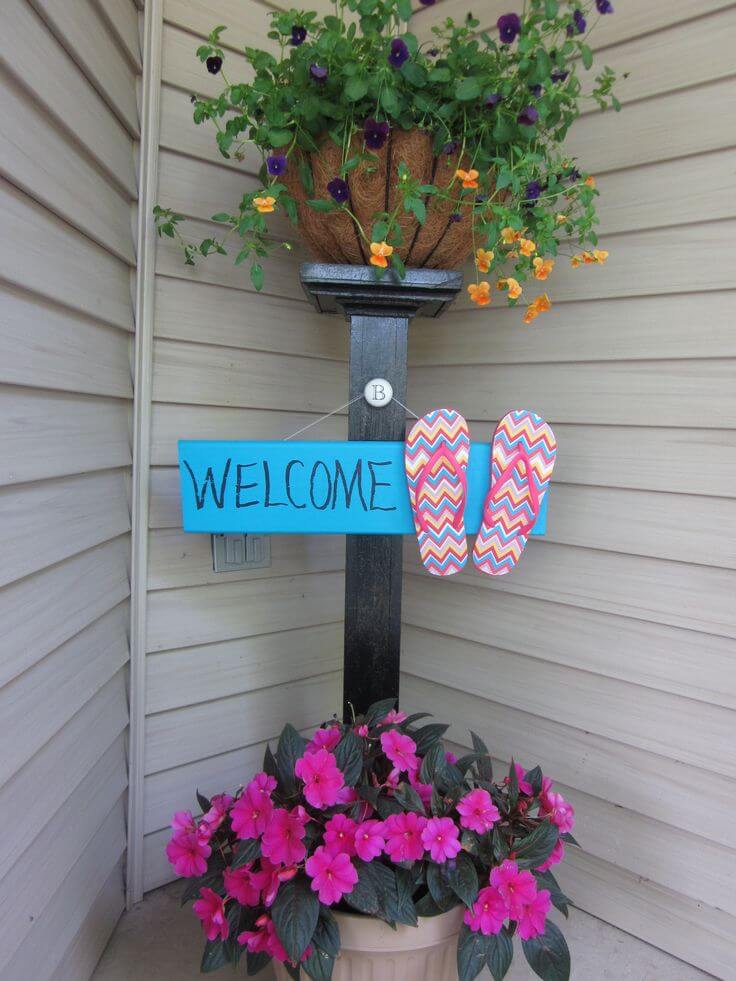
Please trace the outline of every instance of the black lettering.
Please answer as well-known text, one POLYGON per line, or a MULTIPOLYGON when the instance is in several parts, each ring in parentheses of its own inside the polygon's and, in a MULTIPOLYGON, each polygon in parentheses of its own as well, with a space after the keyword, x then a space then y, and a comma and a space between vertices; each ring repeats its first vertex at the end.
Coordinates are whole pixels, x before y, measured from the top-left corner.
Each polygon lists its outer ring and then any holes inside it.
POLYGON ((332 482, 327 465, 322 461, 316 461, 312 468, 310 479, 310 499, 313 507, 318 510, 325 510, 329 505, 332 493, 332 482), (320 505, 316 503, 314 495, 317 471, 319 467, 323 468, 327 483, 326 492, 324 502, 320 505))
POLYGON ((265 488, 265 499, 264 504, 266 508, 272 507, 287 506, 287 502, 271 502, 270 497, 271 488, 270 471, 268 461, 264 460, 262 465, 263 465, 265 488))
POLYGON ((207 489, 209 487, 215 504, 218 509, 222 509, 224 504, 224 498, 229 471, 231 464, 231 458, 228 458, 222 476, 220 484, 220 491, 219 498, 215 486, 214 476, 212 468, 208 466, 201 490, 200 490, 197 480, 189 463, 185 459, 183 462, 189 473, 192 481, 197 509, 201 510, 205 505, 207 489))
POLYGON ((291 471, 294 466, 298 465, 304 468, 304 464, 301 460, 296 459, 289 461, 285 471, 285 485, 287 498, 294 509, 306 509, 306 503, 299 504, 294 501, 291 489, 291 471))
POLYGON ((363 495, 362 486, 362 462, 359 458, 355 466, 349 486, 341 464, 339 460, 335 460, 335 474, 331 509, 335 510, 338 491, 338 480, 342 480, 343 490, 345 496, 346 508, 350 508, 354 491, 357 483, 357 490, 364 512, 368 509, 363 495))
POLYGON ((375 503, 375 497, 376 489, 380 487, 390 487, 391 483, 382 482, 378 481, 374 471, 374 467, 383 467, 390 466, 390 461, 367 461, 368 468, 371 476, 370 505, 370 510, 378 510, 390 512, 396 510, 396 506, 387 507, 383 507, 375 503))
POLYGON ((247 483, 242 483, 241 478, 242 472, 250 467, 256 466, 256 463, 250 463, 243 465, 238 463, 236 473, 236 487, 235 504, 236 508, 244 508, 258 504, 258 500, 250 500, 243 503, 241 500, 241 491, 250 489, 257 486, 257 482, 247 483))

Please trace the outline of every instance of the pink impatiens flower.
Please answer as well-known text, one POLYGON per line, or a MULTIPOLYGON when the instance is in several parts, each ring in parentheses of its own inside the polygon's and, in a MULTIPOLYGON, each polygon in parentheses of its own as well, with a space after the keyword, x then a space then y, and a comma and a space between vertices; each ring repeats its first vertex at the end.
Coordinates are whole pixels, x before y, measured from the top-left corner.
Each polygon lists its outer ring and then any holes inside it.
POLYGON ((329 751, 335 748, 340 741, 341 737, 341 732, 338 726, 329 726, 331 727, 317 729, 305 750, 305 754, 315 752, 320 749, 324 749, 329 751))
POLYGON ((383 822, 376 820, 367 820, 357 826, 354 837, 354 843, 355 853, 364 861, 369 862, 381 854, 385 847, 383 822))
POLYGON ((518 918, 518 935, 523 940, 528 940, 544 934, 546 926, 546 917, 551 907, 550 891, 540 889, 534 899, 523 907, 518 918))
POLYGON ((394 729, 381 734, 380 740, 383 751, 396 769, 401 772, 413 772, 419 768, 419 760, 416 754, 416 743, 408 736, 394 729))
POLYGON ((419 777, 419 771, 409 772, 409 781, 410 785, 418 794, 423 803, 426 806, 430 804, 432 799, 432 793, 433 789, 431 784, 422 783, 419 777))
POLYGON ((308 802, 314 807, 321 809, 334 805, 337 801, 338 795, 344 784, 344 776, 337 766, 336 759, 332 753, 323 748, 302 757, 296 761, 295 768, 296 775, 305 782, 304 794, 308 802))
POLYGON ((540 813, 549 818, 559 829, 561 834, 571 832, 575 823, 574 810, 571 804, 566 801, 560 793, 546 793, 540 813))
POLYGON ((200 898, 192 904, 194 912, 200 918, 205 935, 209 941, 217 939, 226 940, 229 933, 229 926, 225 912, 223 899, 210 888, 205 887, 200 890, 200 898))
POLYGON ((276 788, 277 782, 274 777, 263 772, 258 772, 253 778, 248 785, 246 789, 253 791, 257 791, 263 795, 270 797, 270 795, 276 788))
POLYGON ((413 812, 391 814, 384 823, 384 836, 386 843, 385 850, 392 862, 413 861, 422 859, 424 855, 424 845, 422 839, 422 833, 427 823, 427 819, 413 812))
POLYGON ((507 859, 499 866, 492 869, 491 874, 491 884, 496 887, 505 903, 509 916, 514 919, 518 919, 524 907, 533 901, 537 891, 536 881, 529 870, 519 870, 516 862, 507 859))
POLYGON ((172 830, 176 833, 180 832, 193 833, 197 831, 197 825, 190 810, 185 811, 178 811, 174 813, 171 823, 172 830))
POLYGON ((356 822, 342 814, 336 814, 325 824, 324 843, 326 848, 332 854, 343 852, 350 856, 355 855, 355 842, 356 822))
POLYGON ((328 906, 340 901, 343 895, 351 893, 358 880, 358 875, 347 854, 343 852, 332 854, 324 846, 320 846, 306 862, 305 868, 308 875, 312 880, 311 889, 318 893, 318 897, 321 902, 328 906))
POLYGON ((242 906, 257 906, 261 899, 262 889, 270 877, 262 872, 254 873, 252 869, 252 863, 248 863, 236 869, 225 868, 223 872, 223 879, 225 888, 228 895, 237 900, 242 906))
POLYGON ((558 839, 551 853, 543 863, 537 867, 537 871, 543 872, 546 871, 563 860, 565 849, 564 842, 560 839, 558 839))
POLYGON ((278 937, 272 920, 266 913, 256 920, 255 925, 257 929, 253 931, 244 931, 238 935, 237 942, 246 947, 250 953, 265 952, 283 964, 289 958, 278 937))
POLYGON ((263 902, 266 907, 272 906, 276 896, 281 881, 280 874, 283 870, 282 866, 272 863, 269 859, 265 857, 261 859, 261 872, 258 874, 262 883, 263 902))
POLYGON ((274 810, 269 824, 262 838, 262 854, 276 864, 292 865, 300 862, 305 858, 306 848, 302 841, 305 836, 305 827, 309 820, 309 816, 302 806, 298 806, 290 810, 279 808, 274 810))
POLYGON ((471 908, 466 910, 463 921, 475 932, 480 932, 485 935, 498 934, 502 927, 507 914, 506 903, 496 888, 491 886, 481 889, 475 902, 471 908))
POLYGON ((519 791, 524 794, 531 796, 533 795, 533 789, 531 783, 530 783, 524 779, 525 771, 523 767, 518 763, 514 763, 514 767, 518 783, 519 791))
POLYGON ((490 795, 485 789, 477 788, 464 796, 457 804, 457 809, 460 815, 460 826, 479 833, 484 833, 492 828, 495 823, 500 819, 499 811, 492 802, 490 795))
POLYGON ((230 816, 232 828, 239 839, 251 839, 259 837, 268 827, 273 811, 273 804, 269 796, 253 781, 245 790, 243 794, 231 809, 230 816))
POLYGON ((461 848, 459 837, 459 830, 452 820, 447 817, 438 818, 434 817, 428 820, 422 832, 421 837, 424 846, 428 850, 433 861, 439 864, 455 858, 461 848))
POLYGON ((230 795, 224 794, 214 795, 210 802, 210 809, 202 816, 202 822, 207 825, 211 834, 218 829, 226 817, 233 803, 233 799, 230 795))
POLYGON ((407 714, 396 710, 397 709, 391 709, 384 718, 380 721, 379 725, 399 724, 407 719, 407 714))
POLYGON ((369 736, 369 728, 365 723, 360 725, 356 726, 355 730, 358 736, 365 738, 369 736))
POLYGON ((174 834, 166 847, 167 857, 177 875, 189 878, 203 875, 207 870, 207 860, 211 854, 211 847, 196 832, 186 831, 179 831, 174 834))

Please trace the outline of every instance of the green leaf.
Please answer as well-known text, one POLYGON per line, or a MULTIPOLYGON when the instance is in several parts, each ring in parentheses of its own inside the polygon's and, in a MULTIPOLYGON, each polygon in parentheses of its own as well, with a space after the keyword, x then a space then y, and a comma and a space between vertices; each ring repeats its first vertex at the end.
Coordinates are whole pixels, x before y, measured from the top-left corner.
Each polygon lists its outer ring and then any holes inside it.
POLYGON ((357 858, 354 862, 358 875, 358 881, 355 885, 352 892, 344 896, 345 901, 355 909, 368 915, 380 918, 390 923, 396 922, 398 907, 398 896, 395 876, 392 870, 376 859, 368 864, 357 858))
POLYGON ((315 944, 327 953, 334 957, 338 955, 340 948, 340 933, 337 921, 328 907, 321 905, 318 922, 315 932, 314 939, 315 944))
POLYGON ((593 61, 593 57, 592 52, 588 45, 582 44, 580 47, 580 52, 583 64, 586 69, 590 69, 592 65, 593 61))
POLYGON ((550 821, 544 820, 525 838, 521 842, 514 845, 515 858, 520 869, 535 869, 546 860, 554 849, 559 837, 559 829, 550 821))
POLYGON ((297 760, 303 755, 306 744, 306 740, 295 730, 293 726, 287 723, 284 728, 279 738, 276 755, 277 777, 279 786, 286 796, 292 796, 296 791, 296 781, 294 773, 294 767, 297 760))
MULTIPOLYGON (((396 704, 396 697, 377 701, 369 706, 365 713, 365 723, 370 727, 375 725, 389 713, 396 704)), ((386 234, 377 238, 374 237, 374 241, 383 240, 386 234)), ((374 224, 374 236, 377 228, 374 224)))
POLYGON ((352 730, 348 730, 343 736, 334 751, 338 768, 342 771, 346 786, 353 787, 360 778, 363 767, 363 747, 362 740, 352 730))
POLYGON ((254 976, 260 973, 271 961, 271 956, 264 951, 253 953, 248 950, 246 960, 248 976, 254 976))
POLYGON ((487 939, 486 963, 494 981, 503 981, 510 967, 513 957, 513 945, 512 940, 505 927, 496 935, 490 935, 487 939))
POLYGON ((451 888, 462 902, 468 907, 472 906, 478 896, 479 884, 476 868, 471 857, 464 852, 460 852, 456 857, 454 867, 448 863, 447 874, 447 881, 451 888))
POLYGON ((394 799, 402 806, 405 811, 412 811, 424 815, 425 811, 423 802, 416 790, 408 784, 401 782, 394 791, 394 799))
POLYGON ((567 918, 569 915, 569 908, 570 900, 561 889, 556 879, 549 869, 544 872, 534 871, 533 874, 537 882, 538 888, 550 891, 550 899, 553 905, 567 918))
MULTIPOLYGON (((386 237, 388 234, 388 223, 384 221, 379 221, 374 224, 372 230, 372 241, 377 242, 385 241, 386 237)), ((383 717, 382 715, 379 720, 383 717)))
POLYGON ((331 981, 335 961, 334 956, 327 953, 315 945, 309 957, 303 962, 301 966, 305 973, 315 981, 331 981))
POLYGON ((510 809, 513 809, 517 805, 519 794, 519 783, 514 760, 512 758, 509 771, 508 788, 508 804, 510 809))
POLYGON ((426 875, 429 892, 438 909, 444 912, 458 905, 458 899, 448 880, 447 871, 447 866, 429 862, 426 868, 426 875))
POLYGON ((225 942, 218 940, 206 942, 200 967, 200 973, 210 973, 230 963, 230 960, 225 942))
POLYGON ((412 61, 406 61, 401 69, 401 74, 414 86, 420 88, 426 84, 428 76, 426 70, 420 65, 412 61))
POLYGON ((455 98, 461 101, 469 101, 478 98, 481 94, 481 85, 478 79, 471 77, 459 80, 455 87, 455 98))
POLYGON ((487 963, 488 943, 488 938, 481 933, 472 931, 464 924, 459 934, 457 948, 457 968, 459 981, 473 981, 481 972, 487 963))
POLYGON ((552 921, 548 920, 546 926, 545 934, 527 941, 522 940, 522 948, 528 963, 537 976, 546 981, 569 981, 570 973, 570 953, 563 935, 559 929, 552 921))
POLYGON ((209 799, 196 790, 196 797, 197 801, 202 813, 206 813, 211 808, 211 803, 209 799))
POLYGON ((301 182, 307 194, 310 195, 314 193, 314 186, 312 172, 310 163, 305 159, 301 159, 298 164, 298 171, 301 182))
POLYGON ((494 125, 492 132, 493 139, 498 143, 502 144, 510 142, 514 135, 514 128, 505 115, 499 114, 494 125))
POLYGON ((397 901, 396 921, 407 925, 418 926, 417 912, 412 898, 415 886, 414 875, 410 870, 397 867, 393 870, 396 879, 397 901))
POLYGON ((441 780, 442 770, 446 762, 444 750, 441 744, 435 743, 429 750, 422 761, 420 772, 420 780, 424 783, 434 783, 436 778, 441 780))
POLYGON ((533 795, 536 796, 541 792, 543 775, 540 766, 536 766, 524 774, 524 780, 531 785, 533 795))
POLYGON ((253 263, 250 269, 250 277, 254 287, 258 292, 262 289, 264 282, 264 275, 262 266, 258 263, 253 263))
POLYGON ((294 963, 299 964, 304 951, 310 943, 316 927, 320 910, 320 905, 316 893, 311 890, 310 883, 305 874, 301 873, 281 885, 277 893, 271 912, 277 934, 289 957, 294 963))
POLYGON ((350 77, 344 87, 344 92, 347 99, 356 102, 363 98, 368 93, 368 83, 363 77, 359 76, 350 77))
POLYGON ((269 129, 269 137, 270 143, 273 148, 278 148, 289 144, 293 138, 293 134, 288 130, 269 129))
POLYGON ((248 863, 255 861, 261 854, 260 838, 242 840, 235 846, 234 855, 231 868, 235 869, 239 868, 248 863))
POLYGON ((447 724, 431 723, 424 726, 415 732, 410 733, 411 738, 415 741, 417 754, 423 756, 437 743, 449 728, 447 724))
POLYGON ((406 270, 404 262, 395 250, 391 257, 391 265, 402 279, 406 276, 406 270))
POLYGON ((429 72, 429 80, 433 82, 447 82, 451 80, 452 74, 449 68, 440 66, 433 69, 429 72))
POLYGON ((321 213, 328 213, 334 211, 338 205, 333 200, 313 199, 309 199, 307 202, 312 209, 321 213))
POLYGON ((231 222, 231 216, 226 213, 218 213, 212 216, 211 220, 215 222, 231 222))
POLYGON ((380 101, 382 106, 387 113, 393 116, 398 115, 400 108, 398 97, 394 89, 385 86, 381 91, 380 101))
POLYGON ((477 764, 477 768, 480 778, 489 782, 493 781, 493 770, 489 751, 484 741, 475 733, 471 729, 470 734, 472 739, 474 751, 479 757, 477 764))
POLYGON ((397 12, 401 20, 407 22, 411 19, 412 13, 412 9, 411 0, 397 0, 396 6, 397 12))

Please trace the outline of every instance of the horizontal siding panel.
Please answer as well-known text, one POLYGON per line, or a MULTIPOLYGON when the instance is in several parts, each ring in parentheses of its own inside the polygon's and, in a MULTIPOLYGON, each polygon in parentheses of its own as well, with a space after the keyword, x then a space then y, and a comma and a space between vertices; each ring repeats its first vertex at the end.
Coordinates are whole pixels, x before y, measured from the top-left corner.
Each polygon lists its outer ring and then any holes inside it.
POLYGON ((666 690, 637 687, 635 675, 629 674, 622 680, 535 658, 527 658, 499 648, 506 641, 504 623, 498 631, 486 632, 486 640, 474 643, 412 626, 405 629, 402 650, 402 668, 407 673, 539 716, 679 761, 736 777, 736 758, 732 736, 736 717, 732 710, 669 694, 666 690))
POLYGON ((270 537, 271 565, 267 568, 216 573, 213 568, 211 536, 190 534, 174 529, 152 531, 149 539, 148 572, 148 588, 152 590, 286 576, 308 573, 329 572, 343 569, 345 561, 345 544, 342 536, 326 535, 275 535, 270 537))
POLYGON ((509 760, 513 757, 527 766, 539 765, 554 781, 668 824, 673 822, 672 801, 678 801, 676 826, 732 848, 732 817, 735 782, 720 775, 660 756, 494 702, 406 675, 401 680, 402 708, 414 712, 441 705, 440 720, 452 722, 448 737, 467 746, 469 729, 476 731, 486 741, 494 757, 509 760), (703 821, 703 799, 708 800, 708 822, 703 821))
POLYGON ((128 660, 127 625, 129 614, 128 604, 124 603, 102 617, 0 690, 0 737, 5 747, 0 764, 0 784, 4 783, 58 732, 68 720, 111 679, 128 660))
POLYGON ((276 738, 287 721, 298 728, 315 725, 332 716, 339 707, 340 691, 340 674, 333 673, 189 707, 148 717, 146 721, 146 770, 147 774, 229 751, 265 738, 276 738))
POLYGON ((39 300, 24 292, 8 287, 0 287, 0 305, 3 317, 3 328, 0 334, 0 380, 5 383, 133 399, 130 360, 130 336, 128 332, 105 326, 39 300))
POLYGON ((135 264, 130 215, 130 199, 104 178, 82 150, 69 139, 67 135, 48 118, 48 113, 32 99, 8 73, 0 71, 3 98, 0 104, 0 173, 50 210, 131 265, 135 264), (42 145, 45 152, 38 153, 42 145))
MULTIPOLYGON (((256 292, 252 286, 247 264, 235 266, 234 260, 237 250, 225 256, 217 255, 199 259, 193 267, 185 265, 181 248, 174 240, 164 237, 158 241, 157 256, 157 273, 185 280, 225 286, 241 290, 248 294, 256 292)), ((301 249, 296 248, 290 252, 279 248, 265 260, 265 274, 264 296, 280 296, 293 299, 302 300, 304 295, 299 284, 299 267, 304 258, 301 249)), ((222 225, 191 220, 181 227, 182 234, 189 241, 197 243, 203 239, 221 233, 222 225)))
MULTIPOLYGON (((190 33, 164 23, 162 43, 162 81, 183 90, 188 94, 195 94, 205 97, 218 97, 225 86, 220 76, 212 76, 196 56, 196 49, 201 45, 201 40, 190 33)), ((254 73, 243 56, 232 51, 227 51, 226 71, 232 82, 239 83, 251 81, 254 73)), ((214 143, 214 131, 212 127, 207 128, 214 143)), ((242 4, 243 9, 251 5, 242 4)))
POLYGON ((561 543, 694 563, 729 569, 736 569, 736 543, 722 532, 724 528, 732 527, 735 519, 733 501, 720 498, 702 498, 674 493, 664 496, 642 491, 557 485, 551 498, 547 536, 549 540, 561 543))
POLYGON ((523 327, 519 309, 500 305, 492 310, 454 310, 440 319, 426 320, 409 332, 409 363, 412 367, 426 365, 529 364, 621 361, 659 359, 665 354, 668 359, 728 358, 736 356, 736 336, 731 326, 736 315, 736 291, 611 299, 554 304, 537 331, 523 327))
POLYGON ((37 836, 60 801, 75 793, 77 787, 99 759, 125 730, 128 721, 126 680, 122 671, 116 674, 37 754, 0 789, 0 809, 5 815, 20 810, 24 815, 23 822, 8 822, 0 842, 0 878, 1 880, 23 852, 28 842, 37 836))
POLYGON ((157 337, 191 342, 346 361, 348 332, 342 318, 321 316, 305 302, 262 296, 256 293, 245 300, 239 290, 193 283, 159 276, 156 285, 156 317, 155 332, 157 337))
POLYGON ((0 621, 3 625, 4 653, 0 675, 0 685, 5 684, 124 600, 130 594, 128 571, 130 540, 126 535, 80 553, 33 575, 0 589, 0 621))
POLYGON ((496 421, 512 406, 529 404, 553 423, 579 423, 608 425, 691 426, 695 424, 716 429, 733 428, 736 423, 736 387, 733 383, 736 360, 663 360, 542 365, 483 365, 414 367, 409 376, 408 404, 417 414, 436 404, 437 392, 441 390, 444 403, 458 407, 467 418, 496 421))
MULTIPOLYGON (((579 607, 685 628, 701 632, 736 638, 736 571, 720 569, 580 547, 561 545, 543 539, 527 543, 525 556, 510 576, 497 577, 479 576, 475 570, 467 568, 453 580, 484 589, 560 603, 571 607, 570 616, 576 616, 574 608, 579 607)), ((404 553, 404 572, 424 574, 413 539, 404 553)))
POLYGON ((186 589, 157 591, 149 596, 147 650, 151 652, 333 622, 343 619, 343 573, 326 573, 192 587, 186 589))
POLYGON ((114 112, 132 135, 138 136, 139 126, 135 79, 136 73, 113 39, 107 25, 92 0, 64 0, 63 4, 57 0, 29 0, 52 30, 114 112))
POLYGON ((146 710, 149 714, 228 697, 235 694, 262 689, 338 670, 342 663, 343 627, 341 622, 297 630, 274 633, 148 656, 146 666, 146 710))
MULTIPOLYGON (((215 406, 187 405, 159 403, 153 405, 151 462, 155 465, 178 466, 177 443, 179 439, 250 439, 281 440, 309 425, 305 432, 299 434, 299 440, 345 439, 347 435, 347 415, 337 414, 319 422, 319 413, 288 412, 215 406)), ((342 374, 344 369, 335 366, 336 374, 342 374)))
POLYGON ((49 480, 39 483, 0 489, 0 526, 3 530, 4 546, 0 562, 0 585, 4 585, 127 532, 130 524, 125 473, 117 471, 49 480))
POLYGON ((574 124, 566 141, 566 152, 579 158, 583 168, 594 173, 624 168, 732 147, 736 144, 736 120, 731 110, 733 102, 733 84, 729 79, 700 87, 664 95, 653 101, 645 101, 625 106, 619 114, 609 113, 585 115, 574 124), (697 119, 697 125, 683 126, 683 119, 697 119))
POLYGON ((141 66, 141 50, 138 12, 134 0, 93 0, 96 5, 109 25, 116 40, 122 48, 132 65, 140 72, 141 66))
POLYGON ((0 485, 5 485, 91 471, 123 467, 131 465, 130 428, 130 405, 126 401, 2 386, 0 390, 0 443, 3 448, 0 458, 0 485))
MULTIPOLYGON (((736 705, 736 680, 733 676, 734 645, 733 640, 577 608, 573 620, 569 607, 525 597, 497 593, 475 587, 430 581, 430 577, 407 577, 401 614, 405 623, 483 644, 493 643, 497 648, 662 691, 732 708, 736 705)), ((700 709, 705 717, 709 709, 701 704, 700 709)), ((726 761, 713 761, 715 766, 726 765, 726 761)), ((736 758, 729 763, 736 770, 736 758)))
POLYGON ((246 46, 274 50, 274 44, 267 36, 270 23, 269 10, 258 3, 235 0, 218 0, 215 5, 209 0, 166 0, 165 16, 166 22, 176 25, 202 37, 207 37, 215 24, 214 18, 220 18, 216 23, 226 23, 228 27, 221 40, 230 47, 241 49, 246 46))
POLYGON ((134 329, 130 287, 130 270, 127 265, 107 252, 4 181, 0 181, 0 276, 12 284, 37 293, 109 324, 129 330, 134 329))
POLYGON ((64 126, 68 131, 133 198, 136 194, 136 181, 131 137, 112 114, 102 99, 26 0, 4 0, 5 25, 0 40, 0 57, 3 63, 48 111, 53 118, 64 126), (29 65, 38 66, 39 71, 29 72, 29 65))
POLYGON ((284 355, 164 340, 154 342, 154 369, 153 400, 182 403, 327 412, 344 402, 347 390, 347 373, 332 362, 284 355))
MULTIPOLYGON (((4 981, 14 981, 18 977, 12 973, 12 957, 30 932, 34 922, 43 912, 56 891, 63 883, 110 813, 126 786, 126 772, 123 740, 119 740, 104 753, 73 794, 62 802, 55 813, 49 812, 49 822, 36 840, 28 843, 28 850, 18 855, 16 863, 2 881, 4 895, 13 896, 13 902, 8 904, 0 921, 0 977, 4 981), (40 843, 43 847, 44 862, 33 864, 31 857, 38 854, 40 843)), ((119 857, 119 851, 113 861, 119 857)))
POLYGON ((689 900, 678 893, 656 885, 641 876, 624 871, 587 855, 584 851, 574 850, 559 873, 562 887, 576 898, 577 905, 594 915, 720 978, 728 978, 732 972, 734 945, 736 941, 736 920, 722 910, 689 900))
MULTIPOLYGON (((125 848, 125 806, 122 796, 115 804, 78 860, 40 915, 33 922, 24 940, 5 970, 0 973, 1 981, 58 981, 64 975, 58 969, 69 947, 74 944, 78 931, 92 928, 102 911, 93 906, 101 890, 111 876, 115 884, 117 914, 121 914, 124 904, 120 859, 125 848)), ((79 981, 88 975, 79 973, 73 981, 79 981)))

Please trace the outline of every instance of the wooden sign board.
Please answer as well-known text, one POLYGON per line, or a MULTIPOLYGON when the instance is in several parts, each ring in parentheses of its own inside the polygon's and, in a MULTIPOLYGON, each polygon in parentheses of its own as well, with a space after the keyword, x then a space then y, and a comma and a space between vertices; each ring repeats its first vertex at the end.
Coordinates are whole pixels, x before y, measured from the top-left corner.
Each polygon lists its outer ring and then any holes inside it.
MULTIPOLYGON (((308 442, 239 441, 179 441, 179 466, 184 531, 193 533, 342 534, 410 535, 415 532, 404 469, 404 443, 392 441, 308 442)), ((488 492, 490 444, 472 444, 467 476, 468 490, 465 524, 469 535, 480 529, 483 502, 488 492)), ((547 493, 532 535, 543 535, 546 529, 547 493)))

